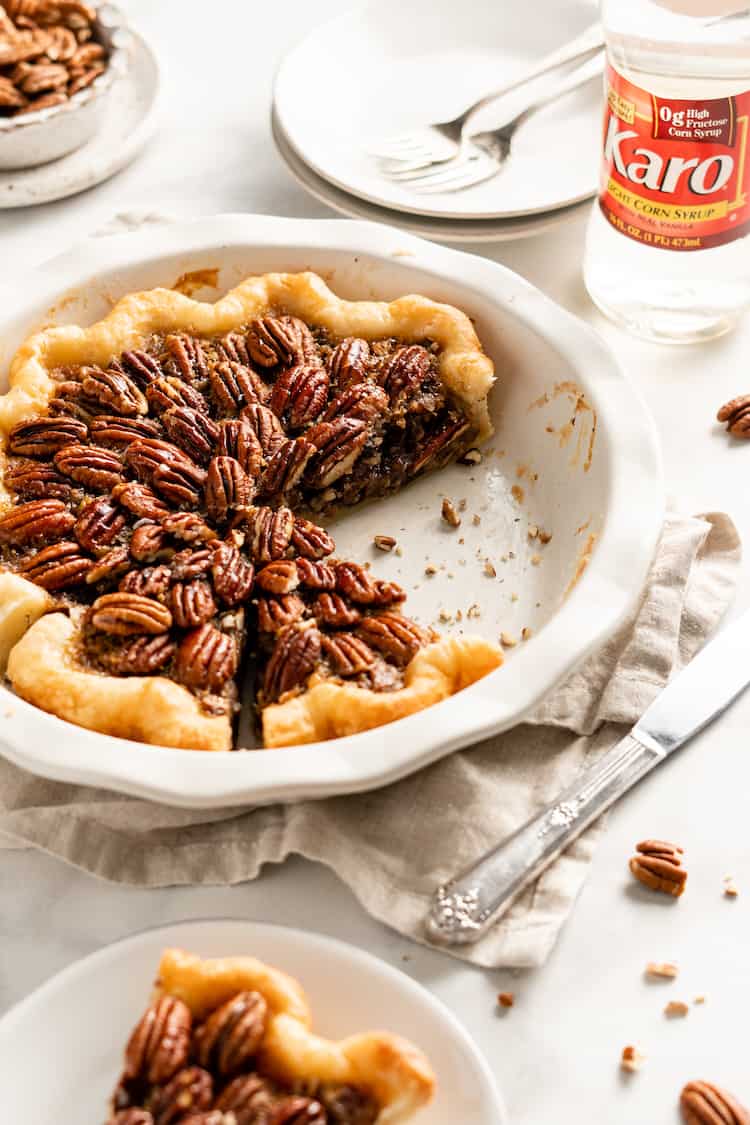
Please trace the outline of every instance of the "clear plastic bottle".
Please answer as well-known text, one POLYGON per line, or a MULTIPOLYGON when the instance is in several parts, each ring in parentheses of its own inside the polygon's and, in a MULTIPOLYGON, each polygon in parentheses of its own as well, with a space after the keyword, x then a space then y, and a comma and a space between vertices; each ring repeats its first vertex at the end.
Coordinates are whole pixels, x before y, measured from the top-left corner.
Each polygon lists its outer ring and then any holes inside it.
POLYGON ((605 314, 640 336, 663 342, 688 343, 717 336, 729 330, 750 303, 750 0, 601 0, 608 54, 601 190, 588 229, 584 269, 585 283, 593 300, 605 314))

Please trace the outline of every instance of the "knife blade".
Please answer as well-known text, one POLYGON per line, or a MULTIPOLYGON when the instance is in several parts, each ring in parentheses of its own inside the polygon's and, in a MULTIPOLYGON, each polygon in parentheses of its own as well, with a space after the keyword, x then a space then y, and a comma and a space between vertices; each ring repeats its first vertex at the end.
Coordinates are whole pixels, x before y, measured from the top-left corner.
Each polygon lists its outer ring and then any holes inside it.
POLYGON ((470 944, 482 938, 528 884, 536 879, 590 824, 643 777, 727 709, 750 683, 750 610, 714 638, 664 688, 627 735, 560 794, 558 798, 509 837, 435 892, 425 926, 431 940, 449 944, 470 944))

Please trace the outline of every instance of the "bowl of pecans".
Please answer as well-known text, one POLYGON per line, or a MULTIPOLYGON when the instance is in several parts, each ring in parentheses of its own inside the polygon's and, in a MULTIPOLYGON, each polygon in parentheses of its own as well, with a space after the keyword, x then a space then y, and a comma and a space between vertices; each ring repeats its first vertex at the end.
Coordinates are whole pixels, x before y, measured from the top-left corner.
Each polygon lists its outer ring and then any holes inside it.
POLYGON ((98 129, 112 88, 129 64, 128 36, 119 9, 107 4, 94 7, 79 0, 3 0, 0 4, 0 171, 29 168, 61 158, 86 143, 98 129))

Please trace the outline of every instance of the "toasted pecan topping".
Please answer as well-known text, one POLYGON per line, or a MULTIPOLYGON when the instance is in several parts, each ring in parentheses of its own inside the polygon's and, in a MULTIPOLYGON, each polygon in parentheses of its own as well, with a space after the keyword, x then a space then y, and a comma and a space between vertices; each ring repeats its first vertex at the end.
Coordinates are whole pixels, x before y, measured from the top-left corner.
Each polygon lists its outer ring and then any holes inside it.
POLYGON ((41 499, 22 504, 10 509, 0 516, 0 542, 16 547, 51 543, 64 537, 76 523, 75 518, 63 502, 57 499, 41 499))
POLYGON ((202 1066, 213 1067, 223 1076, 235 1075, 255 1056, 265 1034, 268 1015, 268 1006, 263 996, 257 991, 246 991, 239 993, 214 1010, 196 1030, 193 1041, 197 1059, 202 1066))
POLYGON ((144 1078, 151 1083, 166 1083, 186 1064, 189 1052, 192 1018, 189 1009, 181 1000, 171 996, 163 996, 149 1007, 135 1028, 126 1047, 124 1075, 126 1079, 144 1078))
POLYGON ((92 605, 89 620, 93 629, 116 636, 127 636, 141 634, 156 634, 166 632, 172 626, 172 616, 169 609, 154 599, 133 593, 119 591, 115 593, 102 595, 92 605))
POLYGON ((688 872, 683 868, 681 858, 683 849, 667 842, 655 840, 646 840, 636 845, 637 855, 633 856, 629 862, 630 871, 638 881, 653 890, 679 897, 684 891, 688 872))

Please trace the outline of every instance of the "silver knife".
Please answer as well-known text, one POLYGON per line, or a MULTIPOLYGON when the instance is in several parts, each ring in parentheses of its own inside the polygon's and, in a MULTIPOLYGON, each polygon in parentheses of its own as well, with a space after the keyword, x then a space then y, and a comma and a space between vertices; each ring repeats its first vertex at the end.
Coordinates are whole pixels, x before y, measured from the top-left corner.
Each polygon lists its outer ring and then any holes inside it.
POLYGON ((469 868, 436 891, 426 923, 429 939, 450 944, 474 943, 484 935, 530 882, 534 881, 551 862, 601 814, 673 751, 677 750, 727 708, 750 684, 750 611, 721 631, 661 692, 631 731, 550 805, 469 868))

